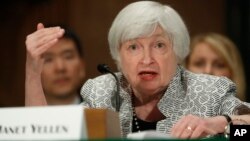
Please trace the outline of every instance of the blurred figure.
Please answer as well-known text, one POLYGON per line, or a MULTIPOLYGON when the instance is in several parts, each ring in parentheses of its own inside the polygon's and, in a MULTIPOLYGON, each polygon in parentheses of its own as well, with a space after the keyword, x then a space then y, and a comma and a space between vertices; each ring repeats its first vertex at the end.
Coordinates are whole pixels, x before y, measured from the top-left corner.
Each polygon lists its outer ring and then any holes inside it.
MULTIPOLYGON (((49 105, 60 105, 73 104, 77 104, 81 103, 80 88, 84 78, 85 78, 85 69, 83 57, 82 47, 80 41, 74 32, 64 27, 64 35, 50 48, 42 54, 42 58, 44 62, 44 64, 41 75, 42 84, 46 99, 49 105)), ((34 45, 38 46, 40 44, 38 40, 35 45, 35 38, 34 41, 34 45)))
POLYGON ((219 76, 223 76, 227 77, 237 84, 237 97, 244 101, 246 97, 245 96, 245 79, 244 70, 240 54, 235 44, 226 37, 216 33, 208 33, 206 34, 201 34, 194 37, 191 42, 190 49, 190 53, 186 60, 185 64, 187 68, 188 69, 193 72, 198 73, 204 73, 219 76))

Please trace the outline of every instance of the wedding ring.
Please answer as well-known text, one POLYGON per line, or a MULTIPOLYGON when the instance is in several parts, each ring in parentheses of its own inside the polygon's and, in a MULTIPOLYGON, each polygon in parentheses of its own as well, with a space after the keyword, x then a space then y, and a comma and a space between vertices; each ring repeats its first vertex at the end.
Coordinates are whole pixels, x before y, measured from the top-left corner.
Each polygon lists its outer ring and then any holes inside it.
POLYGON ((193 132, 192 128, 190 127, 192 126, 187 126, 187 130, 190 132, 193 132))

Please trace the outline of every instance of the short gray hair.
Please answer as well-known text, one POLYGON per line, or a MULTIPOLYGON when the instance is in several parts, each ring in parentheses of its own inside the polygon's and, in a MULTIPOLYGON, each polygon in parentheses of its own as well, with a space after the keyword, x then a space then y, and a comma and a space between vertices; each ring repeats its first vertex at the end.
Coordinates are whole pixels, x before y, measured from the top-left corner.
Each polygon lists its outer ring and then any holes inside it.
POLYGON ((119 65, 120 63, 119 49, 120 45, 126 41, 147 35, 150 35, 155 30, 157 26, 160 26, 168 36, 171 41, 176 55, 179 63, 187 56, 189 52, 189 48, 190 38, 186 27, 182 19, 176 11, 169 6, 160 4, 161 3, 150 1, 141 1, 135 2, 130 4, 120 11, 113 22, 109 32, 108 38, 111 56, 119 65))

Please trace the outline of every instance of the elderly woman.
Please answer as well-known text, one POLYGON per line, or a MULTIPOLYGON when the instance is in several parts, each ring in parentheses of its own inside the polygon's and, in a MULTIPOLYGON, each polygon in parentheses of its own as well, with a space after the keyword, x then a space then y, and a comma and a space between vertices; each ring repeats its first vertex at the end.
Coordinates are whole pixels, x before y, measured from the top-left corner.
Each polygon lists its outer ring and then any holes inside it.
MULTIPOLYGON (((185 25, 177 12, 168 6, 156 2, 146 1, 139 1, 131 4, 125 7, 116 17, 111 27, 109 34, 109 42, 111 54, 116 63, 120 72, 116 74, 120 83, 120 92, 121 102, 119 114, 122 132, 125 137, 128 133, 152 129, 166 133, 178 138, 196 138, 214 134, 223 133, 226 125, 232 120, 240 119, 250 123, 249 115, 236 115, 237 106, 241 106, 245 103, 234 97, 235 91, 235 84, 228 79, 220 77, 192 73, 187 71, 178 64, 185 58, 188 53, 189 47, 189 36, 185 25)), ((28 52, 26 69, 26 105, 47 105, 46 100, 44 98, 39 77, 42 65, 42 61, 38 57, 62 36, 64 30, 57 27, 48 29, 38 26, 38 31, 28 36, 26 43, 28 52), (38 44, 33 40, 38 39, 38 44)), ((92 108, 106 108, 115 110, 112 99, 116 87, 115 78, 108 74, 87 81, 81 89, 81 94, 84 100, 83 105, 92 108)))

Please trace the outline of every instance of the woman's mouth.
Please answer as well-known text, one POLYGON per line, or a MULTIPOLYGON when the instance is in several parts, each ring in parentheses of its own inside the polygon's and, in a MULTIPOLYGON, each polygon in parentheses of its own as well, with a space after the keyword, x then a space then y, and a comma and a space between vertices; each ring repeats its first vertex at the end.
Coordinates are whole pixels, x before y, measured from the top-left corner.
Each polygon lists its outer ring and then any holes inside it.
POLYGON ((139 77, 143 80, 149 81, 154 79, 158 74, 158 73, 151 71, 143 71, 139 73, 139 77))

